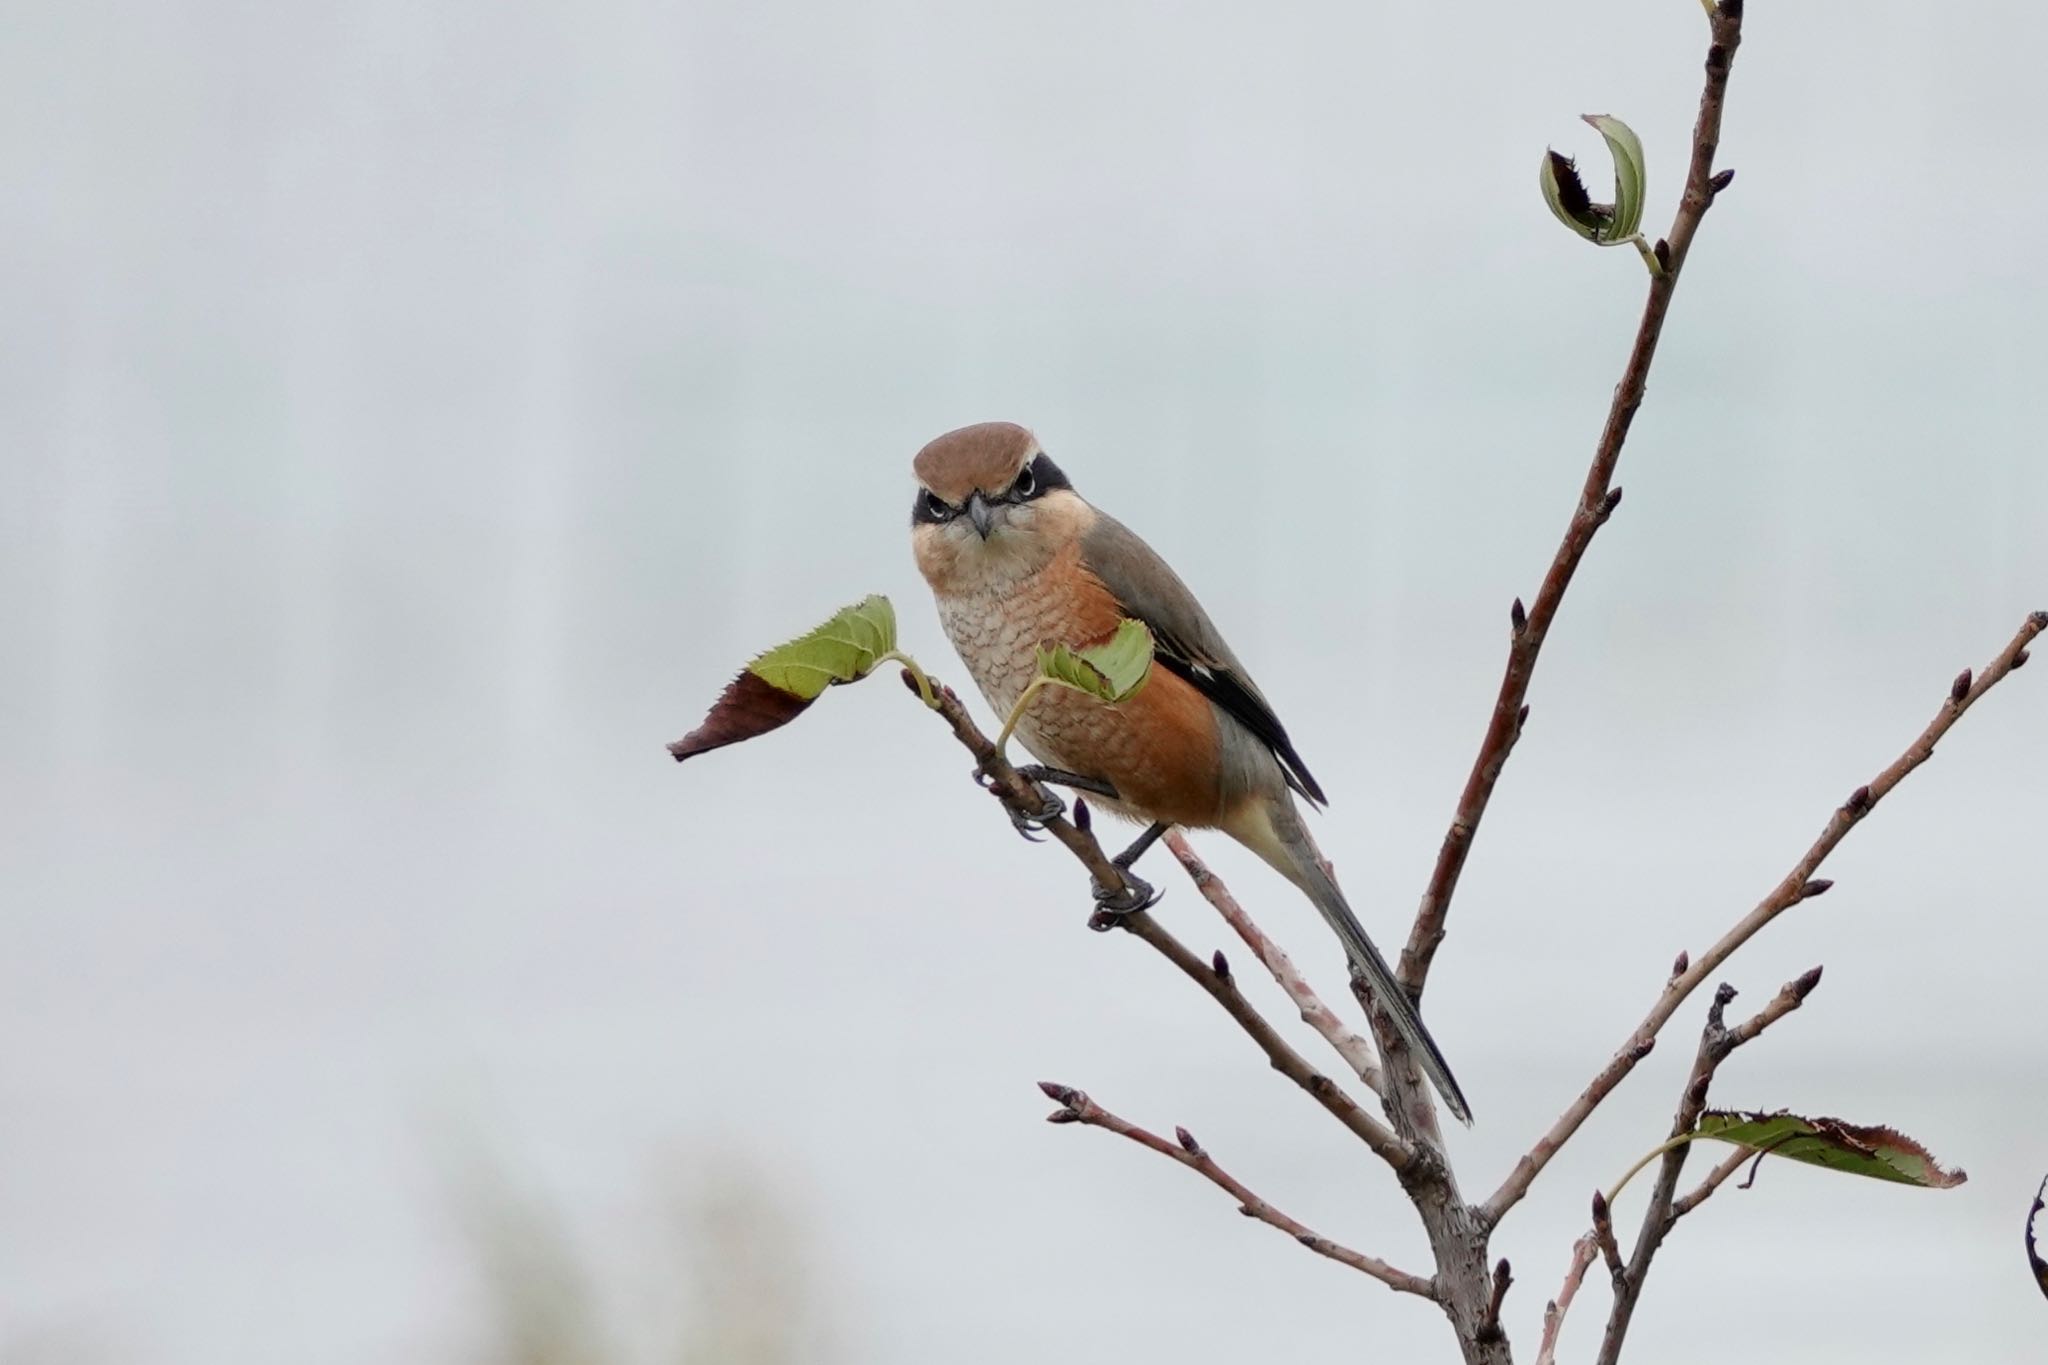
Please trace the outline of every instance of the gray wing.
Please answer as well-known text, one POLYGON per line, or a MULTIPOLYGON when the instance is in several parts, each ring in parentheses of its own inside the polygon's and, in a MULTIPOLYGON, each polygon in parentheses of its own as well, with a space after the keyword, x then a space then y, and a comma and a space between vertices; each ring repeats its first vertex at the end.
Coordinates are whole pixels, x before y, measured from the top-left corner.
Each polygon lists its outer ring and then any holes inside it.
POLYGON ((1288 784, 1317 805, 1328 800, 1300 758, 1276 714, 1183 581, 1145 542, 1114 518, 1098 511, 1096 524, 1081 539, 1085 563, 1114 595, 1124 615, 1146 623, 1156 639, 1156 662, 1185 680, 1268 747, 1279 761, 1288 784))

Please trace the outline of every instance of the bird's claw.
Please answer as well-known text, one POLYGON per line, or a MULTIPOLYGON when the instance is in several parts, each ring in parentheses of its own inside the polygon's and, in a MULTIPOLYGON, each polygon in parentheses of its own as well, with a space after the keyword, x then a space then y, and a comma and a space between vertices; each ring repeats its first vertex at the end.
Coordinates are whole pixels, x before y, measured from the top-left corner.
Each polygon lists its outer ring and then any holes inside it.
POLYGON ((1091 892, 1097 909, 1090 921, 1090 927, 1102 930, 1114 927, 1124 918, 1150 908, 1163 897, 1163 892, 1127 869, 1120 868, 1124 885, 1112 891, 1091 878, 1091 892))
POLYGON ((1043 799, 1037 811, 1021 811, 1005 803, 1005 809, 1013 826, 1027 841, 1042 842, 1042 832, 1048 822, 1065 814, 1067 809, 1065 803, 1041 784, 1033 783, 1034 793, 1043 799))

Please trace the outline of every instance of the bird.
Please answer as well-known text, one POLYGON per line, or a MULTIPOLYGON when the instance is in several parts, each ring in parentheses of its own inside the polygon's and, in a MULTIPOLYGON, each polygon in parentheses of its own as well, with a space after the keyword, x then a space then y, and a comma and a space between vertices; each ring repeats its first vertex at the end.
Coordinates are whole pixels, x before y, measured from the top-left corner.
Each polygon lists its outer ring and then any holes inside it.
MULTIPOLYGON (((1130 883, 1119 896, 1097 886, 1097 900, 1114 913, 1149 907, 1157 894, 1127 869, 1170 827, 1220 830, 1254 853, 1305 893, 1343 945, 1353 970, 1458 1120, 1470 1125, 1471 1107, 1415 1006, 1354 914, 1308 830, 1297 796, 1320 808, 1327 800, 1268 701, 1182 578, 1136 534, 1080 496, 1029 429, 1011 422, 985 422, 948 432, 925 445, 912 460, 917 487, 910 516, 914 558, 933 594, 944 631, 988 704, 1007 717, 1038 671, 1038 650, 1058 643, 1079 649, 1109 639, 1126 618, 1142 622, 1154 638, 1153 667, 1139 691, 1115 705, 1069 688, 1042 688, 1016 724, 1015 735, 1042 764, 1019 770, 1029 778, 1092 793, 1108 812, 1148 827, 1116 861, 1130 883)), ((1043 820, 1062 807, 1041 785, 1048 804, 1043 820)))

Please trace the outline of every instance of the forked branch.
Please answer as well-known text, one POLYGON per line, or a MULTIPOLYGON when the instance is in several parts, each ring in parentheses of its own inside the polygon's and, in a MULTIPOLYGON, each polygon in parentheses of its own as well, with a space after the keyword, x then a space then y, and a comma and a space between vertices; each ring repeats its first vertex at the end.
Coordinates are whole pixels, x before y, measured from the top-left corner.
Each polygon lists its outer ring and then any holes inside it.
POLYGON ((1701 955, 1672 976, 1643 1020, 1552 1126, 1518 1162, 1481 1211, 1491 1227, 1526 1194, 1535 1178, 1599 1105, 1650 1050, 1662 1028, 1691 993, 1732 954, 1781 913, 1828 890, 1832 883, 1813 876, 1836 847, 1907 775, 1926 761, 1952 726, 1993 687, 2026 662, 2028 646, 2048 628, 2048 610, 2031 614, 2003 650, 1978 674, 1959 674, 1934 718, 1904 752, 1834 811, 1817 839, 1764 899, 1701 955))
POLYGON ((1176 1141, 1171 1142, 1108 1111, 1077 1089, 1049 1082, 1039 1087, 1062 1108, 1049 1116, 1052 1122, 1085 1124, 1116 1133, 1196 1171, 1236 1199, 1240 1213, 1275 1227, 1312 1251, 1368 1275, 1395 1290, 1435 1301, 1435 1286, 1431 1280, 1398 1269, 1381 1260, 1353 1250, 1315 1232, 1275 1208, 1222 1169, 1185 1128, 1176 1128, 1176 1141))
POLYGON ((1420 904, 1400 965, 1400 982, 1419 999, 1435 953, 1443 940, 1449 908, 1475 836, 1507 760, 1529 716, 1527 700, 1537 660, 1569 586, 1594 537, 1619 504, 1622 492, 1612 481, 1634 417, 1642 401, 1666 317, 1695 233, 1731 173, 1714 173, 1726 88, 1734 53, 1741 39, 1742 0, 1709 3, 1711 37, 1684 191, 1669 234, 1653 253, 1662 270, 1653 273, 1633 344, 1574 510, 1535 598, 1526 610, 1518 598, 1510 613, 1511 636, 1507 664, 1482 742, 1463 789, 1420 904))

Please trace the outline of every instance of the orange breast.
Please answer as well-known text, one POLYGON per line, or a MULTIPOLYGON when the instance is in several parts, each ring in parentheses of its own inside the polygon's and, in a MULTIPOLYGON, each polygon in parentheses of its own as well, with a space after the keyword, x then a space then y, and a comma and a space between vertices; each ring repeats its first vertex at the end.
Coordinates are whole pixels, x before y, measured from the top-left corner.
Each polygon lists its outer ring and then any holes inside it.
MULTIPOLYGON (((1042 688, 1018 725, 1017 736, 1031 753, 1049 765, 1104 779, 1117 788, 1123 800, 1108 804, 1115 813, 1196 827, 1212 826, 1222 815, 1215 707, 1189 684, 1156 664, 1142 690, 1115 707, 1065 688, 1042 688)), ((1036 648, 1057 641, 1080 647, 1107 639, 1122 618, 1114 599, 1100 581, 1080 564, 1078 546, 1069 546, 1034 573, 967 593, 939 594, 941 619, 963 661, 1000 717, 1005 717, 1036 672, 1036 648)))

